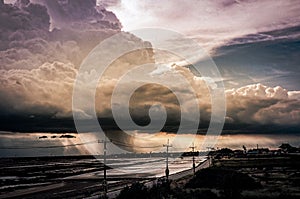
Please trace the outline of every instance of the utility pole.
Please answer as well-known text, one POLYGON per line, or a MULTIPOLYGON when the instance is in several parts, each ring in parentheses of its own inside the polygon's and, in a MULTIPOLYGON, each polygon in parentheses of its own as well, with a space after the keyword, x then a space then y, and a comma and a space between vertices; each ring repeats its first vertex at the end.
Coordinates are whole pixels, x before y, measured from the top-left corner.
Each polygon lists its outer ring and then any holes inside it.
POLYGON ((104 172, 103 174, 104 178, 103 184, 104 190, 104 195, 106 199, 107 197, 107 190, 108 190, 107 186, 107 182, 106 167, 106 157, 107 147, 107 143, 110 142, 106 140, 106 135, 104 140, 98 140, 98 143, 103 143, 103 156, 104 172))
POLYGON ((169 147, 171 147, 173 146, 169 144, 169 138, 166 145, 165 143, 163 146, 164 147, 166 147, 167 156, 166 157, 166 170, 165 168, 166 179, 168 180, 169 175, 168 160, 169 147))
POLYGON ((210 163, 211 159, 210 154, 210 149, 212 148, 208 147, 205 147, 207 148, 208 160, 209 168, 211 165, 211 161, 210 163))
POLYGON ((193 173, 195 176, 195 158, 194 154, 196 146, 194 146, 194 142, 192 147, 188 147, 192 149, 192 151, 193 159, 192 157, 193 163, 193 173))

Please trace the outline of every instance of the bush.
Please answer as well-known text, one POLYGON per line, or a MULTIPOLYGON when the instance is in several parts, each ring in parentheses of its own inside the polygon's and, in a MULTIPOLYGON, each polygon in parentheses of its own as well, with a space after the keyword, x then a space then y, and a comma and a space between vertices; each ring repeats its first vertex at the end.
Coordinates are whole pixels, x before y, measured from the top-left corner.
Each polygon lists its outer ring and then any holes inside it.
POLYGON ((149 189, 144 185, 138 182, 137 182, 133 184, 129 187, 126 187, 122 190, 117 198, 118 199, 141 199, 139 198, 146 199, 150 199, 165 198, 169 198, 170 192, 170 182, 164 181, 158 181, 158 183, 154 185, 149 189))
POLYGON ((245 174, 237 172, 233 170, 224 169, 216 168, 207 168, 209 169, 204 169, 197 172, 194 178, 191 179, 186 185, 187 188, 217 188, 225 190, 226 189, 248 190, 256 189, 261 187, 259 183, 255 182, 254 179, 245 174))
POLYGON ((174 198, 179 199, 197 199, 201 198, 206 199, 217 199, 218 197, 217 195, 210 190, 188 190, 190 191, 183 190, 179 188, 175 189, 173 194, 174 198))
POLYGON ((152 186, 149 191, 149 199, 164 198, 168 198, 171 193, 170 184, 170 182, 166 181, 158 181, 158 183, 152 186))
POLYGON ((120 193, 117 198, 118 199, 141 199, 139 198, 147 199, 148 197, 148 192, 147 187, 146 187, 142 184, 138 182, 133 184, 129 187, 125 187, 120 193))

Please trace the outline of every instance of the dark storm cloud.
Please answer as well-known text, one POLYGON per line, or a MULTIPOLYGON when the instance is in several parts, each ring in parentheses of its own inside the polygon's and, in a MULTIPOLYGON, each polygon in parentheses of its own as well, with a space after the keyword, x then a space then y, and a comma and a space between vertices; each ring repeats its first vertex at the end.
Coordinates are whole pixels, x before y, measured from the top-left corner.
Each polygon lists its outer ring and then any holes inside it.
POLYGON ((73 1, 39 1, 45 5, 31 3, 27 0, 18 0, 14 5, 10 4, 1 4, 0 9, 0 27, 1 25, 0 38, 1 42, 0 47, 0 64, 0 69, 29 69, 36 68, 47 62, 59 61, 65 63, 71 62, 77 67, 92 48, 105 38, 120 30, 120 23, 114 14, 104 9, 97 9, 96 2, 92 0, 86 1, 79 0, 73 1), (50 23, 61 23, 61 27, 50 32, 50 23), (63 19, 55 16, 60 9, 63 14, 63 19), (53 13, 54 17, 49 15, 53 13), (55 3, 55 6, 50 6, 55 3))
POLYGON ((15 5, 0 4, 0 11, 1 9, 0 20, 1 28, 3 32, 7 31, 28 30, 32 30, 36 29, 40 30, 43 29, 47 30, 49 29, 50 21, 49 23, 50 18, 47 12, 47 8, 43 6, 38 4, 33 4, 28 1, 30 0, 18 0, 15 5))
POLYGON ((68 27, 69 28, 85 30, 110 29, 119 30, 121 29, 121 25, 119 21, 116 17, 112 12, 108 11, 103 7, 96 6, 96 0, 62 0, 64 1, 58 0, 32 0, 34 2, 42 4, 46 6, 51 17, 51 28, 59 28, 59 29, 68 27))
MULTIPOLYGON (((273 88, 258 84, 227 91, 227 114, 224 134, 237 133, 287 133, 299 133, 299 128, 300 110, 299 101, 300 97, 299 92, 291 92, 279 87, 273 88)), ((34 132, 38 131, 47 132, 76 132, 75 126, 71 117, 55 117, 60 110, 56 112, 43 111, 48 114, 42 115, 42 112, 36 115, 28 115, 30 110, 25 111, 15 115, 18 112, 14 112, 10 115, 1 115, 1 129, 6 130, 15 131, 34 132)), ((161 95, 155 95, 161 93, 169 94, 169 91, 155 86, 143 87, 134 94, 132 100, 134 109, 130 109, 134 121, 139 125, 147 125, 149 122, 148 112, 150 105, 159 101, 164 105, 169 106, 172 113, 161 131, 167 132, 176 133, 180 124, 178 120, 181 112, 177 112, 178 118, 174 117, 174 112, 178 111, 175 97, 171 95, 167 98, 160 100, 161 95), (148 98, 140 98, 144 94, 148 95, 148 98), (152 96, 158 96, 157 100, 152 96)), ((103 114, 99 114, 99 121, 103 130, 108 132, 115 131, 121 131, 116 123, 111 117, 103 118, 103 114)), ((199 126, 199 134, 205 134, 209 123, 209 119, 203 116, 199 126)), ((94 126, 88 119, 82 122, 86 131, 97 131, 98 126, 94 126)), ((193 126, 192 121, 188 121, 186 126, 182 127, 187 134, 192 130, 188 127, 193 126)), ((127 120, 122 121, 128 124, 124 130, 135 130, 127 120)), ((35 111, 39 110, 33 107, 35 111)))
MULTIPOLYGON (((3 130, 17 132, 38 132, 57 133, 61 133, 70 132, 77 133, 74 123, 73 118, 56 119, 49 117, 37 117, 33 118, 27 117, 13 116, 15 117, 0 117, 1 120, 0 127, 3 130)), ((295 134, 300 135, 300 129, 299 125, 278 125, 272 124, 242 123, 225 123, 222 133, 222 135, 233 134, 295 134)), ((115 123, 113 119, 109 118, 99 118, 99 123, 101 124, 101 128, 107 133, 122 132, 115 123)), ((175 133, 177 132, 179 126, 177 122, 173 122, 169 121, 161 130, 162 132, 175 133)), ((199 127, 198 134, 206 134, 209 123, 205 121, 200 123, 199 127)), ((89 121, 85 121, 85 130, 92 132, 97 131, 99 127, 97 126, 93 126, 89 121)), ((187 134, 191 131, 187 125, 184 129, 187 134)), ((127 129, 122 129, 131 131, 137 129, 133 129, 128 126, 127 129)), ((144 121, 140 121, 140 123, 149 123, 145 119, 144 121)))

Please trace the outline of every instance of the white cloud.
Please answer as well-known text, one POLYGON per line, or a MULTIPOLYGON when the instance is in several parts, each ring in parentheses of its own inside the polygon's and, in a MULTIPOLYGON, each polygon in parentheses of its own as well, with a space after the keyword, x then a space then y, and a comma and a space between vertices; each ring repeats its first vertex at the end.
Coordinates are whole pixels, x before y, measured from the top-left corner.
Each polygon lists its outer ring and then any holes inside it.
POLYGON ((53 42, 47 41, 41 38, 36 38, 23 41, 10 41, 10 48, 6 50, 0 51, 0 69, 7 69, 5 70, 14 69, 33 69, 38 67, 47 62, 51 62, 58 61, 65 63, 71 62, 78 66, 82 58, 82 53, 76 41, 67 41, 63 43, 57 42, 53 42))
POLYGON ((71 115, 71 100, 73 84, 77 71, 72 64, 66 64, 58 62, 46 63, 35 69, 28 70, 24 69, 0 70, 0 83, 1 81, 0 89, 2 105, 2 110, 5 115, 5 112, 29 115, 32 114, 43 115, 47 115, 49 114, 54 116, 65 115, 71 115))
POLYGON ((275 87, 270 87, 260 84, 255 84, 236 89, 232 89, 227 91, 227 103, 228 116, 232 118, 236 122, 252 123, 269 124, 279 124, 283 125, 298 124, 300 120, 300 108, 299 91, 288 91, 279 86, 275 87))

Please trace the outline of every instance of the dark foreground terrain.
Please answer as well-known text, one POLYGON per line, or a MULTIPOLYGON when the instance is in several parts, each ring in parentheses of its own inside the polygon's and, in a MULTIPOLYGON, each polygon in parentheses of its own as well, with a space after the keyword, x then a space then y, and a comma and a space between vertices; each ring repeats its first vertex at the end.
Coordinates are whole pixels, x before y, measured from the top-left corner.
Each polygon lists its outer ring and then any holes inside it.
MULTIPOLYGON (((125 198, 135 198, 152 199, 161 198, 196 199, 201 198, 210 199, 219 198, 254 199, 265 198, 270 199, 293 198, 300 198, 300 157, 297 153, 292 155, 268 156, 261 155, 257 156, 233 157, 221 157, 211 156, 210 160, 204 163, 209 166, 198 167, 196 174, 188 173, 177 178, 170 177, 169 182, 164 178, 154 180, 148 177, 118 176, 108 178, 108 182, 109 192, 114 192, 114 190, 118 190, 114 196, 120 199, 125 198)), ((0 159, 0 198, 100 198, 104 191, 103 180, 103 164, 97 160, 92 156, 75 156, 71 157, 47 157, 25 158, 6 158, 0 159), (98 177, 77 178, 73 176, 92 176, 96 173, 98 177)))
POLYGON ((240 158, 222 158, 217 160, 213 160, 213 165, 209 168, 200 170, 193 176, 189 176, 175 181, 161 182, 150 188, 145 187, 140 183, 136 183, 124 189, 118 197, 119 199, 132 198, 142 198, 147 199, 166 198, 189 199, 196 199, 200 198, 211 199, 282 199, 293 199, 300 198, 300 157, 297 155, 288 155, 279 157, 261 157, 257 156, 240 158))

